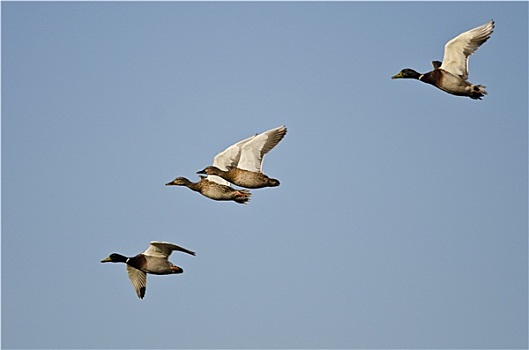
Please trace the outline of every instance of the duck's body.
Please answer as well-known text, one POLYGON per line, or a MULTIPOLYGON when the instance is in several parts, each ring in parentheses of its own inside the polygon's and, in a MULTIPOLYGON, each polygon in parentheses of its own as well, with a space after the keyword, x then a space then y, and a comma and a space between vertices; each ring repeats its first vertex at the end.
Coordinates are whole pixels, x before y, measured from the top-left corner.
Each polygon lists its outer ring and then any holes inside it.
POLYGON ((152 257, 147 258, 144 253, 140 253, 133 257, 127 259, 125 263, 129 266, 149 274, 163 275, 168 274, 178 273, 182 273, 183 269, 179 267, 174 265, 166 259, 162 258, 152 257))
POLYGON ((146 274, 154 274, 158 275, 177 274, 183 273, 183 269, 171 263, 168 258, 174 250, 181 251, 194 256, 195 252, 189 250, 171 243, 164 242, 152 241, 146 251, 133 257, 127 257, 117 253, 112 254, 101 262, 125 263, 126 265, 129 278, 139 298, 144 298, 146 289, 146 274))
MULTIPOLYGON (((427 73, 421 74, 414 71, 409 73, 410 69, 405 69, 398 74, 404 75, 399 78, 408 78, 417 79, 423 82, 434 86, 450 94, 458 96, 467 96, 473 99, 481 99, 487 93, 482 85, 474 85, 449 72, 439 68, 435 68, 434 70, 427 73)), ((434 62, 434 67, 436 66, 434 62)))
POLYGON ((461 34, 449 41, 445 46, 443 62, 435 61, 431 62, 435 70, 422 74, 408 68, 403 70, 391 78, 394 79, 403 78, 416 79, 434 86, 448 93, 458 96, 467 96, 473 99, 480 99, 488 93, 485 90, 485 86, 473 84, 468 81, 468 57, 472 54, 485 42, 490 38, 494 28, 494 20, 461 34))
POLYGON ((230 168, 225 171, 218 168, 214 166, 208 166, 203 170, 198 173, 203 174, 218 176, 238 186, 248 188, 254 189, 266 187, 272 187, 279 186, 280 183, 279 180, 271 178, 261 172, 255 172, 238 168, 230 168))
POLYGON ((250 200, 251 194, 248 190, 238 190, 224 184, 219 183, 201 176, 199 182, 194 183, 184 177, 178 177, 172 181, 166 184, 166 186, 176 185, 177 186, 185 186, 192 190, 200 193, 204 196, 217 201, 234 201, 241 204, 245 204, 250 200))
POLYGON ((281 126, 262 133, 254 135, 231 146, 215 156, 213 166, 209 166, 196 173, 201 174, 208 174, 208 179, 219 177, 230 183, 242 187, 255 189, 258 188, 279 186, 279 180, 271 178, 266 175, 262 172, 262 165, 264 156, 280 142, 286 134, 287 130, 285 126, 281 126))

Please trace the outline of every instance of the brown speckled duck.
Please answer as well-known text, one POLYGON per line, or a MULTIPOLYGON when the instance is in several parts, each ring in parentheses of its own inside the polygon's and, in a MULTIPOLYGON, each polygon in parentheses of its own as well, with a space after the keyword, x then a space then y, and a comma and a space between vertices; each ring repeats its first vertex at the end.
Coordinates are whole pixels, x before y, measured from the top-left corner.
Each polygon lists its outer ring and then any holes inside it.
POLYGON ((235 144, 229 147, 214 157, 213 166, 209 166, 202 170, 197 172, 199 174, 206 174, 210 177, 220 177, 225 180, 238 186, 252 189, 279 186, 280 182, 276 179, 270 178, 262 172, 262 164, 264 156, 280 142, 286 134, 287 130, 286 126, 281 126, 262 133, 254 135, 235 144))
POLYGON ((183 273, 183 269, 169 262, 168 258, 174 250, 184 252, 194 256, 195 252, 171 243, 164 242, 152 241, 146 251, 133 257, 126 257, 115 252, 105 259, 100 262, 103 263, 109 262, 118 263, 125 263, 129 278, 139 298, 144 299, 146 288, 146 274, 154 274, 158 275, 177 274, 183 273))
POLYGON ((250 200, 251 194, 249 191, 235 189, 230 186, 228 182, 220 178, 217 179, 209 177, 201 176, 199 182, 194 183, 184 177, 178 177, 172 181, 165 184, 167 186, 175 185, 176 186, 185 186, 192 190, 200 193, 204 196, 217 201, 234 201, 241 204, 245 204, 250 200))
POLYGON ((467 96, 473 99, 480 100, 486 93, 485 86, 472 84, 467 81, 468 77, 468 57, 474 53, 478 48, 490 38, 494 28, 494 20, 461 34, 447 42, 444 49, 444 53, 443 62, 435 61, 432 62, 434 70, 427 73, 421 74, 409 68, 404 69, 391 78, 394 79, 405 78, 412 79, 416 79, 434 86, 448 93, 458 96, 467 96))

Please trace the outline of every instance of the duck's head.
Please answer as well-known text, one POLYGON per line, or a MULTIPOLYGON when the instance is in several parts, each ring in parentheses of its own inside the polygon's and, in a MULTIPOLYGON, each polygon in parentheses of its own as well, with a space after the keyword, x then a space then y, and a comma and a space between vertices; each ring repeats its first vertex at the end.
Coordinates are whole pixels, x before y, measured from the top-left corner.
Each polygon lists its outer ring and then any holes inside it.
POLYGON ((128 258, 120 254, 116 253, 113 253, 106 258, 101 261, 101 263, 111 262, 116 263, 120 262, 125 264, 128 258))
POLYGON ((190 182, 187 178, 183 177, 178 177, 173 180, 172 181, 165 184, 167 186, 175 185, 178 186, 185 186, 189 184, 190 184, 190 182))
POLYGON ((197 174, 215 175, 221 174, 222 170, 214 166, 208 166, 202 170, 197 172, 197 174))
POLYGON ((400 78, 407 79, 419 79, 419 78, 421 74, 412 69, 407 68, 400 71, 400 72, 390 78, 394 79, 398 79, 400 78))

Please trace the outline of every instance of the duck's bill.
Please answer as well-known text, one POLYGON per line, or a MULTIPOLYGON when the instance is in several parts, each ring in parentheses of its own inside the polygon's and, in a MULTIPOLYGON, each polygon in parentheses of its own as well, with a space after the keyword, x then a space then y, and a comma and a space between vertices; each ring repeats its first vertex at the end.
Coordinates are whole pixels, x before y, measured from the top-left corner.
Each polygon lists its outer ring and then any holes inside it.
POLYGON ((399 72, 399 73, 391 77, 393 79, 403 78, 402 77, 402 72, 399 72))
POLYGON ((109 258, 111 257, 108 257, 106 258, 102 260, 101 259, 101 263, 109 262, 113 261, 109 258))

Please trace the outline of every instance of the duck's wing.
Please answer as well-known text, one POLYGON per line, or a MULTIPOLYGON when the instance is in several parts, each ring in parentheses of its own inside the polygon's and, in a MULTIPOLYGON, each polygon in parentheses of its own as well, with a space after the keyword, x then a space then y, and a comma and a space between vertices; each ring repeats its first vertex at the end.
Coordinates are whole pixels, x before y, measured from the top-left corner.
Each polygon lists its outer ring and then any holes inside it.
POLYGON ((169 257, 174 250, 184 252, 191 255, 195 255, 195 252, 171 243, 166 242, 152 241, 147 249, 142 255, 148 256, 166 259, 169 257))
POLYGON ((287 129, 284 125, 259 134, 247 142, 242 145, 242 148, 239 162, 237 165, 238 168, 254 172, 262 172, 262 162, 265 154, 275 147, 283 138, 287 134, 287 129))
POLYGON ((218 176, 214 175, 208 175, 206 176, 200 176, 201 180, 206 180, 212 182, 214 182, 218 184, 226 186, 231 187, 231 183, 228 181, 218 176))
POLYGON ((235 167, 239 161, 241 154, 241 146, 257 136, 257 134, 249 137, 230 146, 223 151, 218 154, 214 157, 213 166, 225 171, 230 167, 235 167))
POLYGON ((494 22, 492 19, 490 22, 470 30, 461 34, 447 42, 445 46, 443 61, 440 68, 458 76, 465 80, 468 80, 468 57, 474 53, 480 46, 490 38, 494 28, 494 22))
POLYGON ((443 62, 437 61, 433 61, 431 62, 434 69, 437 69, 441 67, 442 63, 443 62))
POLYGON ((206 175, 208 176, 199 175, 200 179, 200 181, 207 181, 214 182, 218 184, 226 186, 231 187, 231 183, 224 179, 218 176, 214 175, 206 175))
POLYGON ((144 295, 145 295, 147 278, 146 277, 146 273, 131 266, 127 265, 126 266, 129 278, 139 298, 143 299, 144 295))
MULTIPOLYGON (((241 153, 241 148, 243 144, 257 136, 253 135, 240 141, 235 144, 230 146, 215 156, 213 162, 213 166, 225 171, 232 167, 236 167, 239 161, 241 153)), ((231 187, 231 183, 218 176, 214 175, 208 175, 206 178, 207 180, 231 187)))

